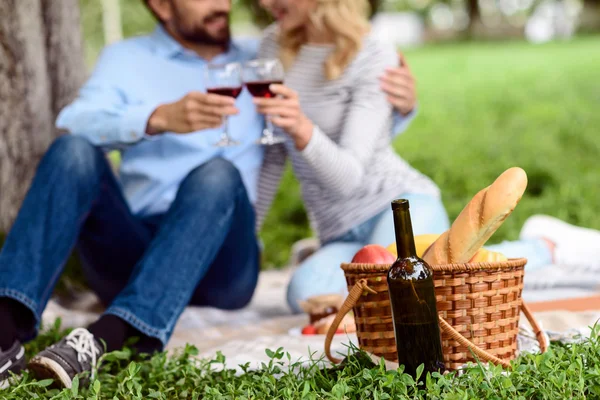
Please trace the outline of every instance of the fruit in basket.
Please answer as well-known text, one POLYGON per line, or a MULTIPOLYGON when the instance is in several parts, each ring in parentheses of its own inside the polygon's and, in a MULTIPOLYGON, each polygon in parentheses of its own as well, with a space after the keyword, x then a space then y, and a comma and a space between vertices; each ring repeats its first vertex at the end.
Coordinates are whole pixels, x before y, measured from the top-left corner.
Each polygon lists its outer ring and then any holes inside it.
POLYGON ((473 263, 480 262, 498 262, 507 261, 507 257, 502 254, 498 252, 494 252, 484 248, 480 248, 474 256, 474 257, 469 261, 473 263))
MULTIPOLYGON (((425 251, 440 235, 438 234, 423 234, 414 236, 415 240, 415 244, 418 257, 422 257, 425 251)), ((396 256, 397 256, 396 244, 392 242, 386 249, 396 256)))
POLYGON ((392 253, 382 246, 374 244, 369 244, 360 249, 354 256, 351 262, 354 263, 382 264, 391 264, 396 260, 396 256, 392 253))

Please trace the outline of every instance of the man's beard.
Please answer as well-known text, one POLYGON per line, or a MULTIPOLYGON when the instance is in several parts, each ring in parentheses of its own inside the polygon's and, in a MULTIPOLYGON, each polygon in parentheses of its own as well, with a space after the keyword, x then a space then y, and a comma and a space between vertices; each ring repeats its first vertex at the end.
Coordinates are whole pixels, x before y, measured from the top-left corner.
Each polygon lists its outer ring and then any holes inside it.
POLYGON ((185 19, 176 9, 174 12, 174 26, 181 37, 187 41, 199 44, 214 45, 228 47, 231 37, 229 23, 226 24, 226 27, 216 35, 209 33, 203 26, 207 23, 216 18, 226 17, 228 22, 229 22, 229 13, 220 12, 214 13, 206 17, 198 24, 186 24, 185 19))

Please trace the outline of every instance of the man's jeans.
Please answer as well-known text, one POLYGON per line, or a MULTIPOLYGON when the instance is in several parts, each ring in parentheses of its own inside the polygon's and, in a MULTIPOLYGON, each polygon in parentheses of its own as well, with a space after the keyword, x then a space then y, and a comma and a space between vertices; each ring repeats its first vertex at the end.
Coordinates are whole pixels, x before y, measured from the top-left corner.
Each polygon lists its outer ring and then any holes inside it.
POLYGON ((32 311, 38 323, 72 249, 76 246, 85 264, 85 272, 91 287, 108 307, 106 313, 118 316, 146 335, 159 339, 165 345, 171 335, 178 317, 188 304, 234 309, 243 307, 249 303, 257 283, 259 268, 259 253, 255 230, 255 215, 238 171, 231 163, 220 158, 214 159, 192 171, 181 184, 174 202, 165 214, 142 219, 132 214, 103 153, 83 138, 68 135, 56 140, 42 159, 30 189, 0 255, 0 296, 9 297, 22 303, 32 311))

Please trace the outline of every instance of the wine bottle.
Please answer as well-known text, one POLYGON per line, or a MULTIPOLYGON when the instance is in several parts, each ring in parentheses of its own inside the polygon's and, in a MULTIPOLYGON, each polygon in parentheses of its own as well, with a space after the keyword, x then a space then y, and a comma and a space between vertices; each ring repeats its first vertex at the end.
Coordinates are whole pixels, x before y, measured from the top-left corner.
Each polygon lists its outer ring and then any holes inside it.
POLYGON ((444 372, 443 354, 434 287, 433 272, 430 266, 423 260, 417 256, 410 215, 408 200, 400 199, 392 202, 398 259, 394 263, 389 270, 387 278, 399 363, 405 365, 405 372, 415 377, 416 371, 420 364, 424 364, 423 378, 427 372, 444 372))

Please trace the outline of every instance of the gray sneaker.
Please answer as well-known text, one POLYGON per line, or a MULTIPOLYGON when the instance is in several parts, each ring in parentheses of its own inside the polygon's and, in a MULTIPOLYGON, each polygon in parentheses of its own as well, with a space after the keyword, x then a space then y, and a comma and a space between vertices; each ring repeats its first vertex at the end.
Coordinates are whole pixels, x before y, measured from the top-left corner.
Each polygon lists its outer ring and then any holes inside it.
POLYGON ((6 350, 0 350, 0 389, 6 389, 10 384, 11 372, 15 374, 19 373, 24 369, 26 365, 24 348, 17 340, 13 345, 13 346, 6 350))
POLYGON ((77 328, 62 340, 44 350, 34 357, 28 364, 28 368, 37 379, 53 379, 56 386, 67 388, 71 388, 74 377, 85 372, 89 372, 89 375, 85 377, 80 377, 83 386, 89 381, 85 378, 90 378, 98 360, 103 353, 103 348, 100 344, 88 330, 83 328, 77 328))

